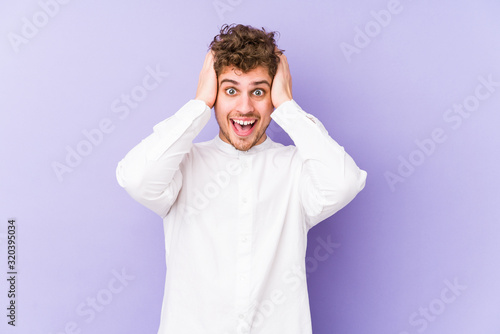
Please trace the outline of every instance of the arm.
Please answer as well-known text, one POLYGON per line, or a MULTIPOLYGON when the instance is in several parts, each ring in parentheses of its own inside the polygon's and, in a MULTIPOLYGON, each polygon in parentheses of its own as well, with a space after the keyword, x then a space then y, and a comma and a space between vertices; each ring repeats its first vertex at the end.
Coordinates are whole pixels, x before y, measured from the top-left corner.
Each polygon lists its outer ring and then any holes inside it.
POLYGON ((291 91, 291 78, 286 57, 282 54, 275 78, 273 82, 272 95, 273 105, 278 107, 271 116, 289 135, 293 141, 303 162, 303 166, 300 183, 300 188, 302 203, 307 219, 307 227, 311 227, 335 213, 346 205, 364 188, 367 173, 357 167, 353 160, 336 141, 331 138, 325 128, 318 119, 302 110, 292 98, 291 91))
POLYGON ((213 57, 210 52, 206 57, 200 76, 196 98, 187 103, 171 117, 155 125, 153 133, 143 140, 126 155, 118 164, 116 174, 118 183, 136 200, 162 217, 166 215, 175 201, 182 185, 182 176, 179 167, 184 157, 190 150, 194 139, 210 119, 210 110, 216 98, 217 81, 213 65, 213 57))

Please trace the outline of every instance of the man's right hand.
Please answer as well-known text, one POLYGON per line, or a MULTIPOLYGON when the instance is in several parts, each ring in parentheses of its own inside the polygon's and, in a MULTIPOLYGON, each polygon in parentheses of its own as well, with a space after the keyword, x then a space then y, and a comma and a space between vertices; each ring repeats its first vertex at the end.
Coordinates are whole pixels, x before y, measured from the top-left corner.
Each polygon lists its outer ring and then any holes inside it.
POLYGON ((217 77, 216 73, 214 69, 214 57, 212 51, 209 51, 206 56, 201 72, 200 72, 198 85, 195 99, 204 101, 209 108, 212 108, 215 102, 217 95, 218 87, 217 77))

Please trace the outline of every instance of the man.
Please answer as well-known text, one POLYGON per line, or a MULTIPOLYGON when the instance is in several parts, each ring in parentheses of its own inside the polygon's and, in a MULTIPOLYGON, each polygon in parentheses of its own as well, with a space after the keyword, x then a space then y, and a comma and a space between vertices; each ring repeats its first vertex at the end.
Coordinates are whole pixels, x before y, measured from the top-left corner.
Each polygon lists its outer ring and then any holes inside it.
POLYGON ((161 216, 164 224, 167 270, 159 334, 232 334, 236 333, 303 334, 312 333, 305 270, 305 255, 308 230, 346 205, 364 188, 366 175, 329 135, 318 119, 302 110, 292 98, 292 82, 286 56, 276 46, 274 33, 241 25, 225 25, 211 44, 200 74, 196 96, 171 117, 156 125, 153 133, 130 151, 117 167, 117 181, 135 199, 161 216), (211 141, 195 144, 191 143, 210 118, 212 106, 220 129, 218 135, 211 141), (272 118, 289 134, 295 145, 286 147, 271 140, 265 132, 272 118))

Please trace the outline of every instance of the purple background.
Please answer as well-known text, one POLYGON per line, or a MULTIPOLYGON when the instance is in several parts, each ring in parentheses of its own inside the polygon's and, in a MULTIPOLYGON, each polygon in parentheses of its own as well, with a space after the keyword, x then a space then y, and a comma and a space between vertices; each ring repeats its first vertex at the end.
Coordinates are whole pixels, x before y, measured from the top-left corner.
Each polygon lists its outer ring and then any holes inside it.
MULTIPOLYGON (((500 218, 498 165, 500 140, 500 86, 478 88, 483 100, 473 98, 482 78, 500 82, 500 3, 492 0, 462 1, 402 0, 398 1, 256 1, 234 0, 206 1, 74 1, 64 4, 45 6, 52 16, 43 13, 41 3, 56 3, 52 0, 4 2, 0 7, 0 178, 0 278, 0 333, 69 333, 157 333, 165 272, 162 220, 132 200, 115 182, 115 164, 137 143, 151 132, 153 125, 171 115, 194 96, 199 72, 209 43, 223 23, 243 23, 280 31, 279 46, 286 50, 294 82, 294 99, 307 111, 317 116, 334 137, 368 174, 367 186, 351 204, 310 231, 308 253, 310 303, 315 334, 363 334, 464 333, 499 334, 500 330, 500 218), (6 237, 8 218, 16 218, 18 240, 17 327, 7 326, 6 237), (140 87, 149 67, 169 74, 126 115, 122 105, 121 113, 114 113, 112 104, 124 94, 145 92, 140 87), (75 168, 58 178, 52 166, 55 162, 65 164, 67 149, 79 147, 88 151, 75 168), (108 130, 88 149, 82 131, 95 129, 108 118, 108 130), (324 260, 314 255, 320 239, 336 242, 336 249, 324 260), (25 23, 35 21, 41 27, 17 46, 12 40, 30 32, 25 23), (472 111, 465 117, 451 114, 452 105, 467 103, 472 111), (116 272, 123 270, 129 277, 117 292, 116 272), (92 297, 102 305, 92 319, 89 314, 92 297), (398 167, 403 176, 391 187, 386 174, 398 175, 398 167), (341 50, 348 44, 354 47, 358 42, 357 52, 348 56, 341 50), (400 167, 401 159, 414 161, 417 167, 400 167), (379 13, 390 8, 391 19, 379 13), (359 37, 366 28, 373 37, 359 37), (216 11, 215 4, 226 7, 224 12, 216 11), (429 143, 434 131, 439 142, 429 143), (450 291, 449 284, 457 284, 461 287, 450 291)), ((218 130, 214 117, 196 140, 212 139, 218 130)), ((268 135, 284 143, 292 142, 278 126, 271 124, 268 135)))

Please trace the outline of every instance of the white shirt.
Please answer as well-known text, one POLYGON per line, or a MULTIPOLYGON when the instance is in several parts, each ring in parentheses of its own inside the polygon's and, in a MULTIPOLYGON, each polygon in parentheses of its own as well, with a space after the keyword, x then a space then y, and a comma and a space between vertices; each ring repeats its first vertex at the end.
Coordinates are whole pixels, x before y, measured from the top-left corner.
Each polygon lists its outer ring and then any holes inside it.
POLYGON ((332 139, 318 119, 302 110, 293 100, 284 103, 270 115, 291 137, 296 146, 284 146, 268 138, 262 143, 245 152, 237 150, 217 137, 211 141, 193 144, 193 140, 209 120, 212 110, 201 101, 191 100, 174 115, 156 125, 153 133, 129 152, 117 167, 117 181, 135 199, 161 216, 164 224, 167 270, 159 334, 305 334, 312 333, 307 287, 305 279, 305 258, 308 230, 349 203, 365 185, 366 172, 358 168, 350 156, 332 139))

